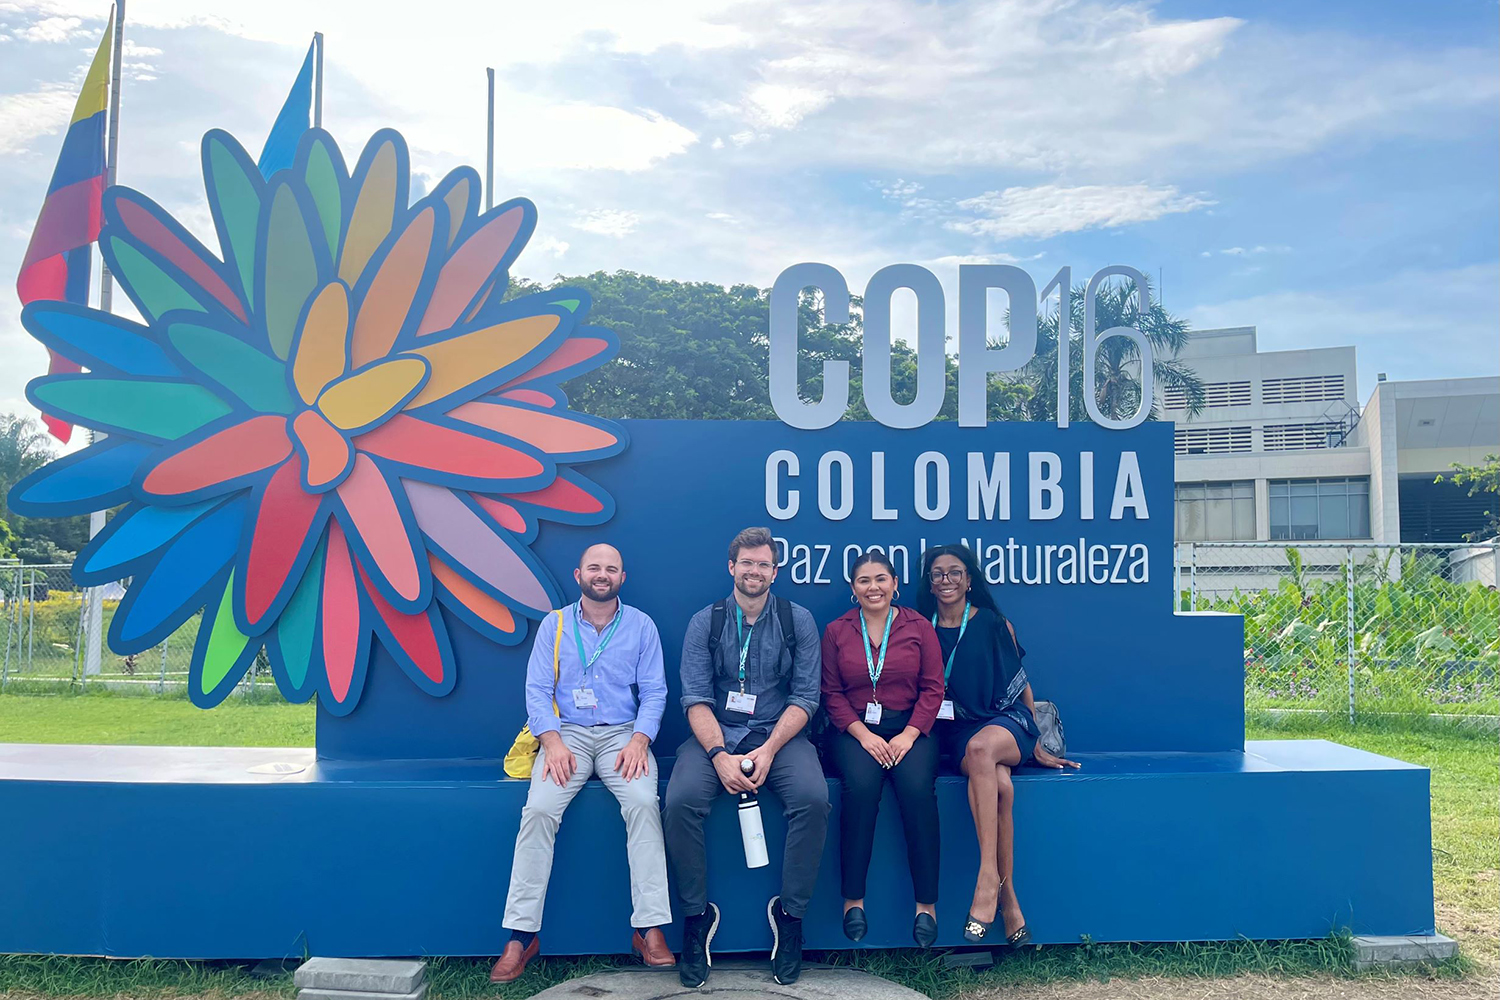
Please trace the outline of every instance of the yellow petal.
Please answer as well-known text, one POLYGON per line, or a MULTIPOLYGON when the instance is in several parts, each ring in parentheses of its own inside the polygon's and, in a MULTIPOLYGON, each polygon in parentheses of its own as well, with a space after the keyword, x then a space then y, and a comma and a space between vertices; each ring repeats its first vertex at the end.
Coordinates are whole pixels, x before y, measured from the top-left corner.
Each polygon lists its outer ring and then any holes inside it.
POLYGON ((551 313, 507 321, 436 342, 423 340, 408 353, 426 358, 431 367, 431 374, 426 384, 410 402, 408 408, 417 407, 441 398, 481 380, 528 353, 544 341, 558 326, 560 317, 551 313))
POLYGON ((352 288, 356 285, 368 262, 391 229, 396 208, 397 174, 398 163, 394 143, 387 139, 377 150, 357 196, 343 244, 338 271, 339 278, 352 288))
POLYGON ((346 349, 349 317, 348 291, 341 283, 333 282, 321 289, 311 305, 298 342, 293 363, 293 379, 298 392, 304 402, 311 404, 328 385, 343 374, 347 367, 346 349))
POLYGON ((329 386, 318 399, 317 408, 330 423, 344 431, 353 432, 372 424, 401 406, 428 376, 428 365, 424 360, 408 355, 402 355, 356 372, 329 386))

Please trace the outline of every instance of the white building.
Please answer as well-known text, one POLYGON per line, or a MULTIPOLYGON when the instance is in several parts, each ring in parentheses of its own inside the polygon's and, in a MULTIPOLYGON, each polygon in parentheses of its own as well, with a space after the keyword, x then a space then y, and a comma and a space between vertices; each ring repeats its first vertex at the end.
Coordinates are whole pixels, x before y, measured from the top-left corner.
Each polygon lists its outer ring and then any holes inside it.
POLYGON ((1195 331, 1180 357, 1204 382, 1207 400, 1199 415, 1188 417, 1181 394, 1158 388, 1162 416, 1176 423, 1176 536, 1179 541, 1271 541, 1458 542, 1484 525, 1484 511, 1496 502, 1494 494, 1467 497, 1467 489, 1433 482, 1455 462, 1475 464, 1500 451, 1500 376, 1402 382, 1381 380, 1362 408, 1359 404, 1355 347, 1258 352, 1255 327, 1195 331))

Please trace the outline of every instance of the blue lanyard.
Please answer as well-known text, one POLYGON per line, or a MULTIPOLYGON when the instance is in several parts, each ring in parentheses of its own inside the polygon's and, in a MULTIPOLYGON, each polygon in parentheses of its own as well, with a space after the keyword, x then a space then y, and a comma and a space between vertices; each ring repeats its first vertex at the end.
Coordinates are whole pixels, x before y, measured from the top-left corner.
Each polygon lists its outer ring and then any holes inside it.
MULTIPOLYGON (((966 630, 971 608, 970 602, 966 600, 961 624, 959 628, 959 634, 954 646, 948 656, 945 668, 945 687, 951 673, 958 646, 961 641, 966 630)), ((935 629, 938 625, 939 615, 935 612, 932 617, 932 623, 935 629)))
MULTIPOLYGON (((867 662, 867 667, 872 685, 872 695, 875 695, 875 690, 885 662, 891 628, 894 617, 894 608, 888 610, 878 663, 873 658, 871 652, 870 639, 864 614, 862 610, 857 614, 860 620, 864 651, 867 662)), ((878 694, 874 697, 878 705, 878 694)))
MULTIPOLYGON (((739 658, 738 677, 741 694, 745 693, 746 681, 746 663, 754 626, 752 623, 748 632, 743 631, 743 613, 741 608, 736 602, 736 617, 737 637, 739 641, 739 658)), ((761 613, 764 614, 764 607, 761 613)))
POLYGON ((623 615, 623 605, 618 605, 616 614, 609 627, 591 657, 585 654, 580 631, 581 601, 575 607, 574 635, 582 671, 586 675, 603 653, 616 630, 623 615))

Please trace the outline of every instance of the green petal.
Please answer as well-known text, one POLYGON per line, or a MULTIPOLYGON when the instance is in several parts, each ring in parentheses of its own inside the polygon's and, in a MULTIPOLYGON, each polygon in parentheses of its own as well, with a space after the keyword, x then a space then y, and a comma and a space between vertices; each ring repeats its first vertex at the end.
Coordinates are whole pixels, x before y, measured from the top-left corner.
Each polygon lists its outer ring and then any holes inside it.
POLYGON ((248 664, 241 662, 252 640, 237 628, 232 609, 233 581, 235 574, 231 571, 211 622, 206 609, 202 628, 210 630, 206 646, 200 642, 203 653, 200 677, 200 694, 206 695, 220 685, 238 665, 242 671, 248 664))
POLYGON ((332 258, 337 259, 341 232, 342 216, 341 193, 339 171, 322 138, 312 142, 307 162, 305 182, 311 194, 332 258))
POLYGON ((234 141, 228 137, 211 133, 206 137, 205 179, 208 198, 216 210, 216 221, 222 252, 235 263, 240 280, 242 301, 248 301, 255 286, 255 254, 257 227, 261 208, 259 177, 248 173, 246 169, 249 157, 237 158, 226 143, 234 141))
POLYGON ((285 359, 288 355, 302 309, 318 284, 317 263, 305 221, 290 185, 283 183, 274 187, 269 221, 260 258, 264 262, 265 272, 259 312, 264 318, 271 348, 278 358, 285 359))
POLYGON ((305 685, 311 659, 317 619, 318 599, 323 566, 324 550, 321 544, 315 551, 293 595, 277 620, 276 633, 289 681, 300 691, 305 685))
POLYGON ((269 357, 237 337, 219 330, 190 323, 172 323, 168 328, 168 339, 188 363, 258 412, 291 414, 294 408, 287 386, 285 364, 269 357))
POLYGON ((42 409, 70 416, 86 426, 113 428, 139 436, 165 441, 177 439, 231 412, 231 408, 209 390, 201 386, 183 382, 103 378, 90 374, 51 377, 30 386, 29 393, 42 409))
POLYGON ((206 313, 206 308, 175 279, 130 243, 114 235, 104 237, 114 259, 114 270, 121 279, 136 306, 150 323, 173 308, 206 313))
POLYGON ((567 309, 570 312, 576 312, 582 302, 577 299, 563 299, 554 301, 548 304, 560 306, 567 309))

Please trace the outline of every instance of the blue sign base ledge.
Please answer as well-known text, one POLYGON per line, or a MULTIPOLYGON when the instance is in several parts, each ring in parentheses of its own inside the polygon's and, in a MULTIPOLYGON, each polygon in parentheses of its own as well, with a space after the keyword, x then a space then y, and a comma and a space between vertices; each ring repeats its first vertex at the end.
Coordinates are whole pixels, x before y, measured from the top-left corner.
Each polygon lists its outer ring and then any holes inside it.
MULTIPOLYGON (((0 811, 13 835, 23 831, 24 863, 8 866, 0 918, 0 952, 206 959, 329 956, 495 955, 504 939, 501 920, 525 782, 502 780, 495 760, 319 762, 312 750, 8 745, 0 745, 0 811)), ((1374 936, 1434 932, 1428 769, 1323 741, 1258 741, 1241 752, 1081 754, 1081 773, 1016 772, 1016 885, 1036 943, 1320 938, 1340 929, 1374 936)), ((630 910, 623 827, 612 795, 592 781, 564 817, 541 939, 547 954, 627 953, 630 910)), ((719 953, 769 949, 766 901, 776 890, 784 828, 772 799, 764 811, 774 863, 756 872, 745 869, 734 809, 726 795, 710 818, 711 896, 725 913, 714 946, 719 953)), ((881 813, 866 905, 871 925, 862 947, 909 947, 913 898, 895 801, 888 794, 881 813)), ((940 945, 958 947, 978 860, 963 779, 943 776, 940 780, 942 859, 940 945)), ((804 931, 810 949, 851 948, 840 929, 837 783, 830 783, 834 806, 819 885, 804 931)))

